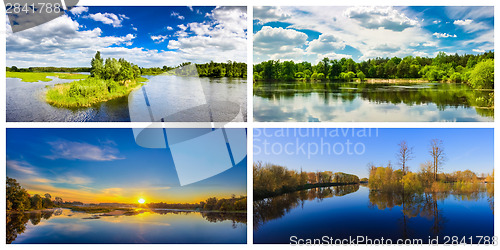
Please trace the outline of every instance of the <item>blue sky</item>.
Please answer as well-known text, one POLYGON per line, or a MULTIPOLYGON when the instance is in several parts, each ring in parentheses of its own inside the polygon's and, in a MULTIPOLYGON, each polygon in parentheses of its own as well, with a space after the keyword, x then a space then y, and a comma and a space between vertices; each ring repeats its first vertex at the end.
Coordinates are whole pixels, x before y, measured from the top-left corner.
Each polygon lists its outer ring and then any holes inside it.
POLYGON ((351 7, 338 6, 334 7, 254 7, 253 31, 254 35, 254 63, 274 59, 317 62, 323 58, 338 59, 345 57, 360 61, 376 57, 435 56, 440 50, 447 53, 470 54, 475 54, 494 49, 493 37, 494 29, 493 7, 478 7, 462 6, 448 7, 432 6, 400 7, 382 7, 378 6, 366 7, 357 6, 351 7))
POLYGON ((150 201, 179 202, 197 202, 213 196, 220 197, 228 197, 232 195, 246 195, 246 158, 238 165, 222 173, 199 182, 181 187, 177 175, 170 152, 166 149, 151 149, 138 146, 135 141, 132 129, 7 129, 7 176, 17 179, 31 194, 36 193, 43 194, 48 192, 55 196, 59 196, 66 200, 78 200, 84 202, 136 202, 140 197, 150 201))
POLYGON ((390 160, 394 167, 398 167, 396 154, 398 149, 398 145, 402 140, 406 140, 409 146, 414 148, 414 159, 409 162, 410 171, 419 171, 421 163, 431 159, 428 152, 431 139, 441 139, 446 153, 446 160, 441 171, 448 172, 470 169, 478 174, 483 173, 492 173, 494 165, 493 134, 493 129, 377 129, 344 129, 283 129, 254 129, 254 162, 272 163, 288 167, 290 169, 309 171, 337 171, 355 174, 361 178, 368 177, 367 163, 372 163, 385 166, 390 160), (329 144, 331 149, 328 155, 328 146, 323 146, 323 155, 319 149, 315 155, 315 146, 308 146, 312 150, 307 151, 308 145, 320 144, 329 144), (283 148, 287 143, 291 143, 286 152, 283 148), (296 149, 304 143, 304 150, 296 149), (349 152, 347 143, 351 143, 349 152))
POLYGON ((223 62, 229 60, 241 62, 246 62, 246 40, 247 22, 246 7, 181 7, 149 6, 106 7, 96 6, 87 7, 79 6, 70 10, 64 15, 49 22, 24 31, 13 33, 8 22, 6 43, 7 53, 7 66, 27 67, 32 66, 89 66, 90 60, 97 50, 100 50, 104 57, 122 57, 142 67, 149 67, 176 66, 183 62, 205 63, 210 61, 223 62))

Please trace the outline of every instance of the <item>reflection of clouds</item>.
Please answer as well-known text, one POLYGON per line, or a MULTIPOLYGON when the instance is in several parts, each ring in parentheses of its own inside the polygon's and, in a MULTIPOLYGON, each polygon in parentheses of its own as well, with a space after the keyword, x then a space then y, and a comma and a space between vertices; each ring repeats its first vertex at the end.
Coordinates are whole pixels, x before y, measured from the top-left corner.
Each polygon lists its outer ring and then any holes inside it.
POLYGON ((299 94, 291 98, 268 99, 257 96, 254 96, 254 116, 255 121, 280 121, 303 122, 308 121, 308 118, 313 117, 317 118, 321 121, 338 121, 347 122, 351 121, 390 122, 412 121, 413 122, 472 121, 492 121, 491 117, 482 117, 476 113, 475 108, 455 107, 448 106, 445 110, 440 110, 436 104, 408 105, 403 103, 397 104, 373 102, 356 97, 353 101, 344 100, 337 98, 335 93, 325 95, 316 93, 312 93, 308 95, 299 94))

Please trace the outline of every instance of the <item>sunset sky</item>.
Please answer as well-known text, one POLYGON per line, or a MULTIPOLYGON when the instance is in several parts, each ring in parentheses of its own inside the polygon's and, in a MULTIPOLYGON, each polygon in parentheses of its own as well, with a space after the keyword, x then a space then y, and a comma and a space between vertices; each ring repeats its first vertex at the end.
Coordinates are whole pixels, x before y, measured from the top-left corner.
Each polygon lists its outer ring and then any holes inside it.
POLYGON ((198 202, 210 197, 230 197, 233 193, 237 196, 246 195, 246 158, 234 167, 222 173, 199 182, 184 186, 180 185, 169 149, 152 149, 140 147, 136 143, 131 129, 7 129, 7 176, 16 179, 31 194, 37 193, 42 195, 48 192, 54 197, 58 196, 67 201, 96 202, 113 202, 136 203, 141 197, 148 202, 198 202))
POLYGON ((409 146, 413 147, 414 158, 408 162, 410 171, 419 171, 421 163, 431 159, 429 152, 429 144, 432 139, 442 139, 446 158, 442 168, 443 172, 451 172, 468 169, 477 173, 492 173, 494 166, 494 156, 493 129, 353 129, 319 129, 254 129, 254 162, 272 163, 288 167, 289 169, 309 171, 327 171, 351 173, 363 177, 368 177, 368 163, 372 163, 378 166, 386 166, 390 160, 394 168, 398 168, 396 154, 398 150, 398 145, 402 140, 406 140, 409 146), (307 150, 308 144, 315 144, 324 149, 322 154, 320 149, 316 150, 314 146, 310 146, 311 150, 307 150), (284 146, 291 142, 287 152, 280 150, 280 145, 284 146), (321 145, 330 145, 330 149, 335 146, 335 154, 332 148, 328 155, 328 146, 321 145), (349 153, 347 149, 348 140, 351 144, 349 153), (263 150, 267 143, 268 151, 263 150), (358 151, 353 151, 356 145, 358 151), (271 147, 275 147, 273 152, 271 147))

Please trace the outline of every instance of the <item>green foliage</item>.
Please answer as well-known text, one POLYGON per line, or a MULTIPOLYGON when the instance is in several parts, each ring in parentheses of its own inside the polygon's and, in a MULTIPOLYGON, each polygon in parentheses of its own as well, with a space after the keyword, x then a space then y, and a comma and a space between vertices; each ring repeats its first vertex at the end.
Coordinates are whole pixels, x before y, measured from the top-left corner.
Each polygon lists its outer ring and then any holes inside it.
POLYGON ((327 79, 331 81, 337 80, 350 81, 357 76, 362 81, 366 78, 422 78, 430 81, 457 82, 469 83, 476 88, 493 88, 493 63, 494 53, 490 51, 477 55, 472 55, 468 54, 460 55, 457 54, 451 55, 441 52, 434 58, 408 56, 402 59, 397 57, 389 58, 379 58, 371 59, 357 63, 350 58, 343 58, 339 60, 331 60, 324 58, 315 65, 307 62, 295 63, 291 61, 282 62, 274 60, 265 61, 254 65, 254 80, 280 80, 284 81, 299 80, 323 80, 327 79))
MULTIPOLYGON (((15 210, 20 212, 30 210, 37 210, 49 208, 53 208, 55 205, 50 194, 46 193, 43 197, 37 194, 30 196, 26 190, 20 186, 20 185, 15 179, 7 177, 6 180, 6 205, 7 211, 15 210)), ((56 200, 62 203, 62 199, 57 196, 56 200)))
POLYGON ((7 177, 6 180, 6 194, 7 206, 8 210, 13 210, 22 211, 29 210, 31 206, 29 195, 27 191, 23 188, 20 185, 15 179, 7 177))
POLYGON ((487 59, 476 64, 473 69, 470 73, 469 81, 472 86, 476 88, 485 89, 489 89, 493 88, 494 78, 494 60, 492 59, 487 59))
POLYGON ((139 78, 129 81, 125 84, 111 80, 106 80, 98 78, 90 77, 86 79, 63 84, 56 84, 47 91, 46 98, 47 102, 53 105, 63 107, 88 107, 94 104, 106 101, 127 95, 135 88, 142 85, 143 82, 148 80, 144 78, 139 78))

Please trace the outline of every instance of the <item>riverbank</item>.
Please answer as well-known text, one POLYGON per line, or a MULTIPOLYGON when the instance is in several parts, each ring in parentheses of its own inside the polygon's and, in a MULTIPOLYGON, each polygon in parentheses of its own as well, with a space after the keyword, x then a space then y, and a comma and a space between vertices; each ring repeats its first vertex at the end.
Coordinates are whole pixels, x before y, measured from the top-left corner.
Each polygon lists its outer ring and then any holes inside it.
POLYGON ((6 78, 20 78, 22 82, 36 82, 40 81, 45 82, 49 82, 53 80, 52 78, 48 78, 49 76, 54 77, 56 77, 60 79, 85 79, 90 76, 85 74, 71 73, 65 73, 45 72, 6 72, 6 78))
POLYGON ((133 80, 129 80, 125 82, 118 82, 111 80, 106 80, 94 78, 89 78, 69 83, 57 84, 47 90, 45 96, 46 102, 54 106, 69 108, 74 108, 89 107, 95 104, 108 101, 120 97, 126 96, 133 90, 138 88, 143 85, 144 82, 148 81, 146 78, 140 77, 133 80))
POLYGON ((291 187, 283 187, 280 189, 274 192, 268 191, 258 191, 254 190, 254 201, 277 196, 282 195, 288 193, 314 188, 325 187, 344 186, 348 185, 359 184, 360 183, 317 183, 313 184, 306 184, 301 186, 291 187))

